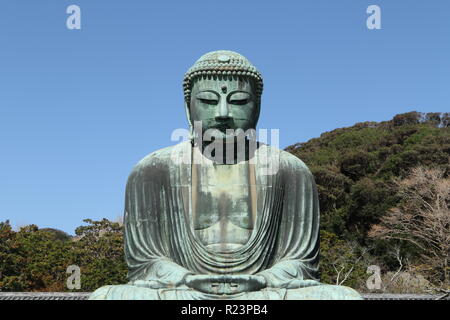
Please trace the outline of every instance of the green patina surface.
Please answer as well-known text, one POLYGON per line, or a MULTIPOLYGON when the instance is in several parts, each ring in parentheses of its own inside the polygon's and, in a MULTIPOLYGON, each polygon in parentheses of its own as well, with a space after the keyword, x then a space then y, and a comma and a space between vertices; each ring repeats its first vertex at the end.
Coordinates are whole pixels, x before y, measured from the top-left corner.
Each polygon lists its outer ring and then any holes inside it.
POLYGON ((317 280, 319 249, 319 210, 317 190, 312 174, 302 161, 288 153, 246 138, 242 149, 236 132, 255 129, 258 121, 263 84, 261 75, 245 57, 230 51, 215 51, 203 55, 187 73, 184 80, 185 106, 191 130, 191 140, 151 153, 137 164, 130 175, 126 190, 125 215, 125 250, 130 282, 124 285, 102 287, 91 294, 90 299, 361 299, 356 291, 346 287, 323 285, 317 280), (203 138, 213 131, 214 143, 203 138), (200 122, 199 130, 195 130, 195 124, 200 122), (190 159, 181 163, 175 159, 190 159))

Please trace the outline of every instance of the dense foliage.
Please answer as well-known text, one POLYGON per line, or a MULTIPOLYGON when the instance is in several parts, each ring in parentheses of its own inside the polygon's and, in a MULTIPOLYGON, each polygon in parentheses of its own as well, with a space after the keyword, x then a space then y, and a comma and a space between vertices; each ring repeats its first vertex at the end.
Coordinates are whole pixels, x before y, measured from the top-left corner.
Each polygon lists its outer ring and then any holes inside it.
MULTIPOLYGON (((431 266, 429 256, 407 236, 401 239, 385 236, 397 232, 388 228, 393 219, 386 221, 393 214, 412 214, 400 187, 410 180, 412 170, 420 166, 424 170, 440 169, 442 185, 447 185, 450 174, 450 114, 409 112, 395 116, 390 122, 367 122, 325 133, 318 138, 291 146, 287 150, 302 159, 314 174, 319 192, 321 211, 321 279, 326 283, 345 285, 364 291, 367 277, 366 270, 369 265, 380 265, 383 273, 383 290, 395 292, 420 292, 431 286, 448 286, 449 267, 445 249, 440 249, 442 263, 431 266)), ((87 224, 76 229, 76 236, 72 237, 57 229, 40 229, 34 225, 25 226, 14 232, 8 221, 0 223, 0 291, 69 291, 66 285, 68 265, 78 265, 81 270, 81 288, 77 291, 91 291, 103 285, 126 283, 126 265, 124 261, 122 224, 106 220, 96 221, 86 219, 87 224)), ((445 208, 435 214, 443 222, 442 215, 448 215, 449 200, 447 196, 440 204, 445 208)), ((444 236, 437 248, 447 248, 449 239, 444 236)), ((441 232, 450 234, 449 224, 441 224, 441 232)), ((423 220, 419 218, 414 221, 420 231, 423 220)))
MULTIPOLYGON (((411 112, 397 115, 392 120, 379 123, 375 122, 359 123, 351 127, 335 129, 305 143, 298 143, 285 149, 304 161, 314 174, 319 192, 321 211, 321 228, 325 234, 325 244, 329 242, 330 235, 346 243, 348 248, 358 245, 362 251, 369 251, 370 257, 365 258, 365 264, 373 263, 382 266, 383 271, 388 272, 401 267, 405 270, 407 257, 409 272, 422 263, 420 248, 405 241, 386 241, 380 238, 368 237, 369 230, 380 222, 391 209, 397 207, 404 207, 398 181, 407 178, 415 167, 441 169, 444 177, 449 178, 450 172, 450 113, 427 113, 411 112)), ((337 273, 331 264, 322 263, 322 278, 335 283, 337 273)), ((335 249, 325 245, 322 240, 322 260, 327 261, 335 250, 341 250, 342 243, 335 241, 335 249)), ((430 279, 437 285, 442 285, 441 279, 430 279)), ((359 282, 360 287, 366 286, 362 277, 359 282)), ((447 210, 450 199, 446 198, 447 210)), ((450 235, 450 226, 446 225, 447 229, 450 235)))
POLYGON ((67 288, 67 268, 72 265, 80 267, 81 287, 78 291, 91 291, 105 284, 120 284, 126 282, 126 265, 124 261, 122 228, 119 223, 112 222, 105 219, 101 221, 93 221, 88 219, 84 221, 89 224, 76 228, 76 237, 71 237, 60 230, 52 229, 40 229, 34 225, 25 226, 14 232, 7 221, 0 223, 0 291, 72 291, 67 288))

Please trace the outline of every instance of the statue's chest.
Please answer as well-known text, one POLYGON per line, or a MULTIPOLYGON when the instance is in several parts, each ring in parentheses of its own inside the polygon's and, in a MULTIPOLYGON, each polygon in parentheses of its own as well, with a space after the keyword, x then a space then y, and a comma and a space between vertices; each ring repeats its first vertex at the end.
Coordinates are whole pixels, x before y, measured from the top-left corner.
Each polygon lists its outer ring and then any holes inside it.
POLYGON ((221 246, 220 250, 225 250, 223 246, 235 249, 240 246, 246 243, 250 237, 254 223, 252 213, 252 200, 251 179, 248 164, 244 162, 236 165, 213 165, 197 166, 196 171, 196 176, 193 182, 192 209, 193 207, 193 224, 195 233, 200 240, 206 245, 215 246, 221 246))

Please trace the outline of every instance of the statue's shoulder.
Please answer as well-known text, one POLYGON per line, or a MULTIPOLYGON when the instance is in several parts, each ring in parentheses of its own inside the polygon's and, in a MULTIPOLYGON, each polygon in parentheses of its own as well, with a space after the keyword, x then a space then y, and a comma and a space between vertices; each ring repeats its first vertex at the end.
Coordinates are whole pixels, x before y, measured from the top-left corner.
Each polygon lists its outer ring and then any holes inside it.
POLYGON ((138 162, 134 167, 130 175, 154 169, 161 170, 168 168, 173 164, 173 160, 175 157, 179 157, 181 153, 185 152, 190 144, 189 140, 175 145, 156 150, 147 155, 138 162))
POLYGON ((298 172, 300 173, 311 174, 311 172, 307 165, 298 157, 284 150, 279 149, 268 145, 263 145, 271 154, 275 162, 277 157, 279 159, 280 169, 285 170, 298 172))

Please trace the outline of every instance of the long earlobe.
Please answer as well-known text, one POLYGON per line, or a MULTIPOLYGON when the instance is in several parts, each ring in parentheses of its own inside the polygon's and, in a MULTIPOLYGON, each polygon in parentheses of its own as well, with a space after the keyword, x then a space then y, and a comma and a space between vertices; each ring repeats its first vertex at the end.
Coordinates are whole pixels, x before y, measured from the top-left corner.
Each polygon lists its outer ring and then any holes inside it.
POLYGON ((255 130, 257 125, 257 124, 259 120, 260 113, 261 107, 261 105, 260 100, 257 104, 257 110, 255 120, 255 130))
POLYGON ((190 106, 188 102, 186 101, 185 100, 184 105, 186 114, 189 126, 189 139, 192 140, 193 140, 194 136, 194 130, 193 125, 191 119, 190 110, 190 106))

